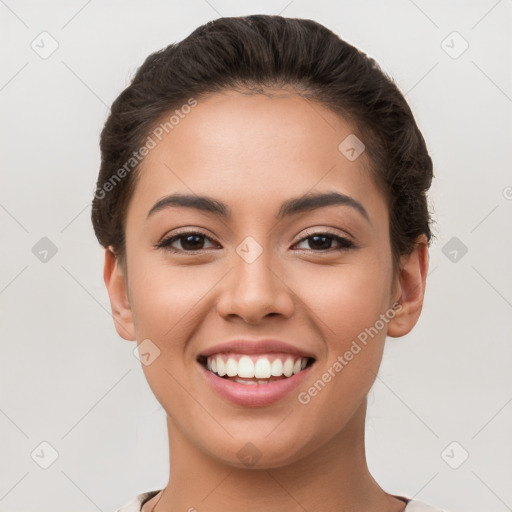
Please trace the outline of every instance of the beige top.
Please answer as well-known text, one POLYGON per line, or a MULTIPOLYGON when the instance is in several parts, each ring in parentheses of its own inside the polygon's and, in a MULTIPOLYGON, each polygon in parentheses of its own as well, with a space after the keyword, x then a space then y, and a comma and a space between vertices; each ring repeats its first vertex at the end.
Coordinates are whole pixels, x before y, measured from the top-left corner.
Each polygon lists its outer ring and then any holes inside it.
MULTIPOLYGON (((142 512, 142 506, 162 490, 154 490, 152 491, 148 491, 137 495, 128 502, 114 512, 142 512)), ((395 496, 407 502, 407 505, 404 512, 447 512, 414 499, 410 500, 400 496, 395 496)))

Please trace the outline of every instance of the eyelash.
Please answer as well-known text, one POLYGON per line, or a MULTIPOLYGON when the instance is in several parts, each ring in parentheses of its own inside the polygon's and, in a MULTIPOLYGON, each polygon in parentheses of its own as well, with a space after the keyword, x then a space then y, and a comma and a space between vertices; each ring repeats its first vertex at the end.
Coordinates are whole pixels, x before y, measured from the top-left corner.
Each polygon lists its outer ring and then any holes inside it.
MULTIPOLYGON (((310 249, 299 249, 319 253, 338 251, 345 251, 356 248, 356 245, 350 240, 330 232, 313 232, 304 237, 296 243, 298 244, 316 236, 321 236, 332 239, 339 243, 341 247, 334 249, 331 248, 318 250, 310 249)), ((185 232, 165 238, 153 246, 174 253, 187 253, 191 254, 198 253, 206 249, 193 250, 189 251, 177 249, 170 247, 173 242, 191 235, 196 235, 205 238, 212 242, 215 241, 203 233, 196 231, 188 231, 190 232, 185 232)))

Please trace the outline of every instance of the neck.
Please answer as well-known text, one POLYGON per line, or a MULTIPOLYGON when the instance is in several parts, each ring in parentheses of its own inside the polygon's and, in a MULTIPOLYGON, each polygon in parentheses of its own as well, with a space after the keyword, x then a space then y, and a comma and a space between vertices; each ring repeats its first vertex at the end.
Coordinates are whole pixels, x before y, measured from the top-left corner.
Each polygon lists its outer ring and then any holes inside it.
POLYGON ((161 495, 155 496, 157 505, 155 512, 166 512, 203 510, 210 512, 227 512, 243 510, 263 510, 270 512, 317 510, 344 512, 402 511, 405 506, 403 502, 385 493, 374 480, 367 467, 364 442, 364 426, 367 402, 363 402, 344 429, 310 455, 283 467, 263 469, 242 469, 228 465, 206 454, 190 443, 169 417, 167 418, 170 452, 170 476, 168 484, 161 495))

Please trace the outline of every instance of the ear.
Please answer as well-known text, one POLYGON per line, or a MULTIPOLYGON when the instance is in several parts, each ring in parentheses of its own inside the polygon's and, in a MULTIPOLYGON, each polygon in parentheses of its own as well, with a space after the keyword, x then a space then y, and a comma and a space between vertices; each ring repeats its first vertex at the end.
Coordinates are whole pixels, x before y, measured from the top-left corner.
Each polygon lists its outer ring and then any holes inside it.
POLYGON ((395 315, 388 324, 388 336, 393 337, 400 337, 410 332, 417 322, 421 312, 423 304, 429 260, 428 247, 426 235, 423 234, 417 239, 415 247, 411 254, 402 256, 400 263, 400 273, 398 277, 398 289, 396 301, 402 306, 395 309, 395 315))
POLYGON ((104 273, 104 280, 110 299, 112 314, 116 329, 119 335, 124 339, 128 341, 135 341, 136 339, 132 312, 129 299, 127 285, 127 280, 111 245, 105 250, 104 273))

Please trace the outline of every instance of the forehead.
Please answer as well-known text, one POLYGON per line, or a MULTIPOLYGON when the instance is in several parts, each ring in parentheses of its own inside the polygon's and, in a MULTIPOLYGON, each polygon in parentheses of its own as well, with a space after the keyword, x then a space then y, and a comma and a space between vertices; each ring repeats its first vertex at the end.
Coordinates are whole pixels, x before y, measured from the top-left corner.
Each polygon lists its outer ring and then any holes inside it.
MULTIPOLYGON (((211 196, 232 205, 234 210, 265 209, 273 199, 280 202, 289 197, 293 197, 317 190, 337 190, 362 202, 366 208, 376 210, 372 216, 387 216, 382 195, 369 175, 368 168, 369 162, 364 151, 356 160, 350 161, 338 148, 341 142, 354 135, 354 127, 340 116, 321 104, 304 98, 284 90, 264 94, 246 94, 233 91, 211 94, 197 100, 197 105, 176 117, 173 125, 157 139, 153 135, 156 145, 149 152, 140 166, 140 177, 129 207, 129 217, 133 212, 146 213, 159 198, 174 192, 192 193, 211 196)), ((163 117, 164 123, 172 113, 163 117)))

